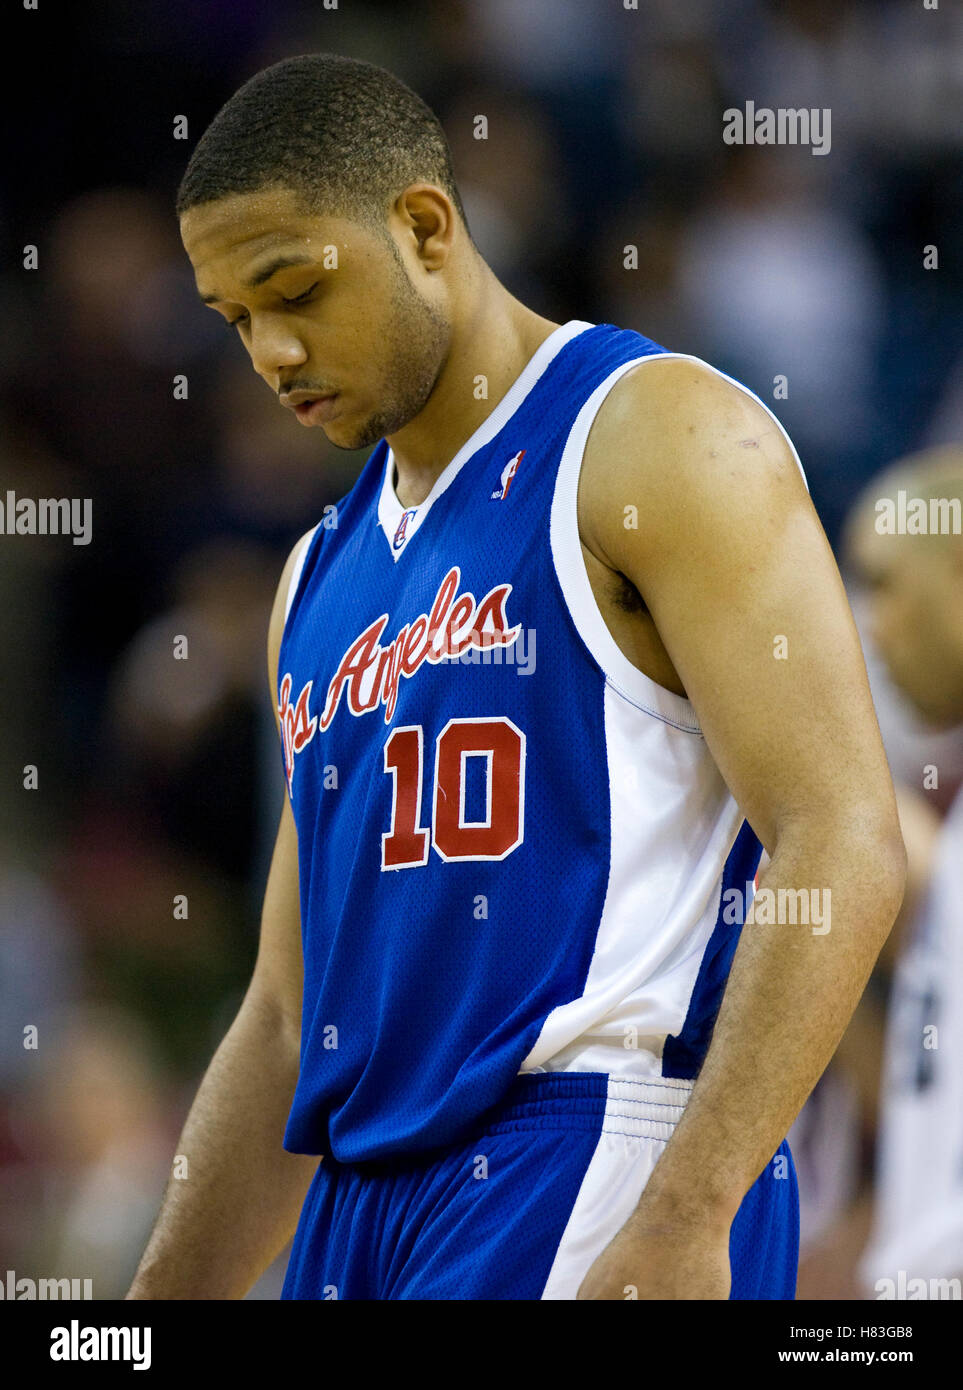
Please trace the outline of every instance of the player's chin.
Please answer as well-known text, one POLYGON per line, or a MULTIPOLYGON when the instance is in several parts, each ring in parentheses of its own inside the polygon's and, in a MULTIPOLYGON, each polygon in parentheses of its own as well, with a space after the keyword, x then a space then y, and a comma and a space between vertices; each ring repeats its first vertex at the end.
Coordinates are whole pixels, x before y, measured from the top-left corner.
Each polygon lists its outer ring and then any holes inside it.
POLYGON ((343 446, 342 441, 345 436, 355 432, 345 424, 345 417, 349 412, 344 411, 340 398, 330 418, 312 421, 310 427, 322 430, 330 440, 343 446))
POLYGON ((384 435, 384 430, 379 422, 373 419, 369 422, 365 419, 359 424, 356 415, 352 421, 341 414, 337 417, 324 423, 322 427, 330 443, 341 449, 349 451, 370 448, 377 444, 384 435))

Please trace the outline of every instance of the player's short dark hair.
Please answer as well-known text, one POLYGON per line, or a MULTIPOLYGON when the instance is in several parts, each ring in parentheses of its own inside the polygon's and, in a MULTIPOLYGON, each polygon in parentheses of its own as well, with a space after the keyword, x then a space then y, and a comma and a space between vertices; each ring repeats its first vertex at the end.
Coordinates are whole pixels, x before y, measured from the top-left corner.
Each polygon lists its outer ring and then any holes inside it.
POLYGON ((374 64, 322 52, 285 59, 255 74, 221 108, 197 144, 177 191, 177 217, 196 205, 236 194, 254 193, 270 186, 285 186, 298 194, 305 211, 355 220, 383 230, 392 201, 408 184, 423 181, 437 185, 450 197, 467 229, 467 221, 454 178, 449 144, 437 116, 417 94, 393 74, 374 64))

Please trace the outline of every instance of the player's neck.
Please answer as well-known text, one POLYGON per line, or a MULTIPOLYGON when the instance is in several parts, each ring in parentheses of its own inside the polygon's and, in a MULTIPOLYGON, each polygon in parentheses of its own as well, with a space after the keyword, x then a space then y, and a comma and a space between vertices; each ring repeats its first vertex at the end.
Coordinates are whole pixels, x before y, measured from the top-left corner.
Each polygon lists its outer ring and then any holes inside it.
POLYGON ((468 313, 454 332, 449 356, 427 403, 418 416, 388 439, 398 469, 394 487, 403 506, 419 506, 442 471, 502 399, 545 339, 560 325, 542 317, 516 300, 486 266, 468 313))

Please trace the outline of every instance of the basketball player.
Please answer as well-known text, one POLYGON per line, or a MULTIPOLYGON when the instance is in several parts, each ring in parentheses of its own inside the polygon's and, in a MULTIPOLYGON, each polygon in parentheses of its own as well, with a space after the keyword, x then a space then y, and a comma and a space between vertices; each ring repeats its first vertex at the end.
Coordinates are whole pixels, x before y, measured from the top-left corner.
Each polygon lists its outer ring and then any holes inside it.
MULTIPOLYGON (((931 883, 895 966, 887 1025, 873 1230, 859 1269, 867 1296, 888 1299, 960 1297, 963 1280, 963 788, 959 790, 943 822, 936 843, 931 883)), ((948 446, 904 459, 871 485, 849 524, 849 549, 870 592, 872 638, 896 683, 929 727, 946 729, 963 722, 963 449, 948 446), (900 493, 906 523, 899 527, 900 493)))
POLYGON ((375 447, 350 494, 293 549, 278 587, 267 660, 288 789, 265 899, 260 950, 250 989, 202 1084, 180 1143, 190 1178, 172 1182, 130 1295, 139 1298, 241 1297, 297 1229, 283 1295, 293 1299, 741 1299, 793 1297, 798 1201, 785 1132, 834 1051, 900 903, 905 865, 893 794, 845 594, 790 442, 766 405, 712 367, 609 324, 548 321, 515 300, 472 244, 438 119, 390 73, 344 58, 313 54, 259 72, 221 110, 195 149, 178 195, 181 232, 202 298, 230 325, 278 402, 341 449, 375 447), (739 933, 762 846, 772 855, 758 888, 831 893, 832 931, 757 922, 739 933))

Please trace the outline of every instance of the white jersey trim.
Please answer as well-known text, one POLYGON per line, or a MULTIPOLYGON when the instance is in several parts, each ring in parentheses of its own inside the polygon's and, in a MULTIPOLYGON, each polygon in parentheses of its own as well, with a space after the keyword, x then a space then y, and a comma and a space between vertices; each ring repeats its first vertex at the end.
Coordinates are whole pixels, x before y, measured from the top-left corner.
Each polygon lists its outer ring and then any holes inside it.
POLYGON ((318 528, 319 523, 304 536, 299 544, 299 548, 288 586, 284 615, 284 624, 286 625, 296 591, 303 569, 310 544, 318 528))
POLYGON ((610 808, 608 877, 591 959, 581 993, 551 1010, 520 1070, 596 1071, 638 1078, 660 1076, 665 1036, 680 1034, 687 1016, 704 953, 718 919, 724 866, 744 819, 702 737, 695 737, 672 721, 655 718, 605 681, 602 702, 610 808))

